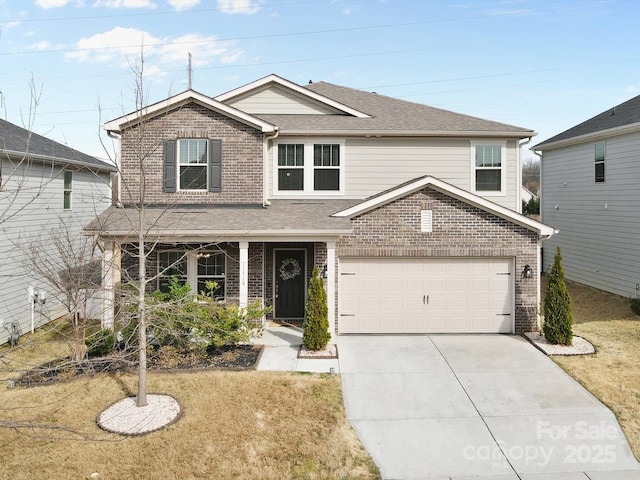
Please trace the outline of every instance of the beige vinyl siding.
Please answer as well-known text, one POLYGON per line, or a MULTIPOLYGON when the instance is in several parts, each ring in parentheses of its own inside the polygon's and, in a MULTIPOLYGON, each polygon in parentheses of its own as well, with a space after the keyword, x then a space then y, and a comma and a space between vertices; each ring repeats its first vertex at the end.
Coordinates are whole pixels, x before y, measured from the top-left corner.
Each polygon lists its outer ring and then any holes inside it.
POLYGON ((2 168, 5 182, 3 195, 0 199, 0 277, 2 284, 0 291, 0 344, 7 341, 8 333, 3 324, 15 321, 19 322, 23 333, 30 331, 30 313, 27 288, 31 285, 47 291, 48 298, 41 311, 37 308, 35 318, 37 327, 64 313, 60 300, 42 278, 37 277, 29 266, 28 251, 32 246, 42 250, 54 258, 58 258, 57 253, 50 240, 51 235, 61 231, 63 225, 67 225, 74 237, 81 238, 83 227, 110 205, 109 173, 97 174, 84 171, 73 171, 72 192, 72 209, 63 210, 63 175, 60 169, 36 163, 20 169, 9 179, 8 164, 4 162, 2 168), (20 194, 14 195, 18 188, 20 194))
POLYGON ((552 263, 556 245, 562 248, 563 264, 568 279, 625 296, 636 296, 636 286, 640 281, 640 198, 638 191, 640 180, 640 132, 606 139, 605 182, 596 184, 594 176, 594 141, 544 152, 542 167, 541 213, 543 222, 555 227, 561 231, 543 244, 543 268, 548 269, 552 263))
MULTIPOLYGON (((346 187, 344 198, 365 198, 398 185, 409 180, 426 175, 431 175, 465 190, 470 191, 473 179, 471 143, 469 139, 432 138, 347 138, 345 142, 345 153, 344 158, 346 187)), ((517 211, 517 174, 515 141, 508 141, 506 151, 506 187, 504 196, 485 196, 489 200, 517 211)), ((273 183, 273 151, 269 151, 268 177, 270 188, 269 192, 275 199, 273 183)), ((280 136, 277 140, 281 143, 299 143, 305 140, 301 138, 280 136)))
POLYGON ((228 103, 231 106, 251 114, 336 114, 337 111, 319 103, 278 87, 270 87, 257 92, 252 92, 240 98, 228 103))

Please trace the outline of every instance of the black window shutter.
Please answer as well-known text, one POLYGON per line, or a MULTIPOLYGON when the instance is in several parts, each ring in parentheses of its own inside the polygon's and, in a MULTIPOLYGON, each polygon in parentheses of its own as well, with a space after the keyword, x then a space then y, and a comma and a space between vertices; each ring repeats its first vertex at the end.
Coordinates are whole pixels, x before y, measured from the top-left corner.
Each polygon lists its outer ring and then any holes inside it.
POLYGON ((221 140, 209 140, 209 192, 221 192, 222 162, 222 153, 221 140))
POLYGON ((176 172, 177 168, 176 163, 176 140, 169 140, 164 143, 163 157, 164 161, 163 170, 163 191, 167 193, 172 193, 176 192, 176 184, 177 186, 176 177, 177 177, 176 172))

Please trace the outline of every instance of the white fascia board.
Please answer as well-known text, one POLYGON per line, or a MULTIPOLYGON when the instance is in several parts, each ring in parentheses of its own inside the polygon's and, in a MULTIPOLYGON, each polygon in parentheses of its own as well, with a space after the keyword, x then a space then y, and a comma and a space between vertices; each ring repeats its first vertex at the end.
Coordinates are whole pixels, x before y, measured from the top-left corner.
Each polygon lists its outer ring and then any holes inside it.
MULTIPOLYGON (((154 240, 192 242, 233 241, 244 241, 261 242, 276 241, 281 242, 336 241, 340 236, 350 234, 352 229, 320 230, 306 230, 289 229, 278 231, 271 230, 205 231, 176 231, 164 230, 156 231, 152 230, 147 233, 147 237, 154 240)), ((97 235, 104 238, 115 238, 121 241, 129 241, 138 239, 133 231, 93 231, 85 230, 85 235, 97 235)))
POLYGON ((531 151, 543 151, 583 143, 589 141, 596 141, 608 138, 609 137, 640 131, 640 122, 630 124, 590 133, 548 143, 544 142, 530 148, 531 151))
POLYGON ((241 95, 271 83, 275 83, 283 87, 291 90, 303 96, 332 107, 350 115, 361 118, 370 118, 370 116, 364 113, 331 99, 331 98, 318 94, 274 74, 272 74, 263 78, 242 86, 220 95, 214 98, 220 102, 224 102, 230 99, 241 95))
POLYGON ((336 217, 352 217, 360 215, 385 204, 408 195, 428 186, 448 195, 513 222, 538 233, 540 237, 548 238, 557 232, 554 228, 537 221, 469 192, 430 176, 426 176, 376 197, 364 201, 357 205, 332 215, 336 217))
POLYGON ((538 134, 535 132, 501 132, 479 131, 431 131, 409 130, 376 130, 354 129, 350 130, 346 129, 334 130, 306 130, 286 129, 281 127, 280 135, 311 136, 340 136, 388 138, 393 137, 475 137, 483 139, 490 138, 512 138, 519 139, 532 137, 538 134))
POLYGON ((145 117, 157 115, 177 106, 193 101, 211 109, 233 118, 243 123, 254 127, 265 133, 273 133, 277 128, 273 125, 247 113, 192 90, 188 90, 179 94, 143 108, 139 110, 105 123, 103 127, 108 131, 121 131, 123 127, 140 121, 145 117))

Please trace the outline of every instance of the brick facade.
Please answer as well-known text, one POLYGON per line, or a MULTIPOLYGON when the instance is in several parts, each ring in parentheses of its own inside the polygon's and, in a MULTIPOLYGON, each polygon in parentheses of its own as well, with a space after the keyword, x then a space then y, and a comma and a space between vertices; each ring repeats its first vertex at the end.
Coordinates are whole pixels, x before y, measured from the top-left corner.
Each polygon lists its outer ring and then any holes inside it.
POLYGON ((535 278, 522 278, 520 274, 526 264, 533 266, 535 274, 539 275, 538 260, 538 237, 537 233, 432 189, 427 188, 352 219, 353 232, 349 235, 341 237, 337 244, 338 257, 387 257, 391 256, 428 257, 505 257, 515 259, 515 332, 520 333, 537 329, 537 283, 535 278), (433 210, 433 232, 421 233, 420 214, 422 209, 433 210))
POLYGON ((140 161, 141 157, 145 175, 145 188, 144 203, 152 204, 261 204, 263 200, 263 154, 262 133, 251 127, 194 103, 191 103, 144 122, 142 125, 129 128, 123 132, 121 140, 121 173, 122 177, 121 200, 124 204, 138 202, 140 193, 140 161), (222 192, 216 193, 201 191, 185 191, 174 193, 163 193, 163 141, 185 138, 214 139, 222 139, 222 192))

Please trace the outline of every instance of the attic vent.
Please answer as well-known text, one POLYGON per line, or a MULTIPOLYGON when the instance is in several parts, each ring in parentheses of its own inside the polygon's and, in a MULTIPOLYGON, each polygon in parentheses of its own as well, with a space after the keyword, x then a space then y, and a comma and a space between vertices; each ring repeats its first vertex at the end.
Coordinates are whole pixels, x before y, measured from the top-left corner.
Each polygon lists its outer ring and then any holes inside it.
POLYGON ((432 231, 432 210, 421 210, 421 232, 426 233, 431 233, 432 231))

